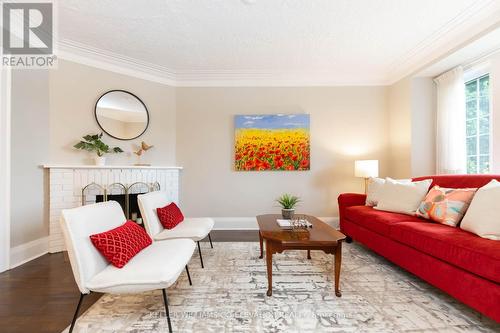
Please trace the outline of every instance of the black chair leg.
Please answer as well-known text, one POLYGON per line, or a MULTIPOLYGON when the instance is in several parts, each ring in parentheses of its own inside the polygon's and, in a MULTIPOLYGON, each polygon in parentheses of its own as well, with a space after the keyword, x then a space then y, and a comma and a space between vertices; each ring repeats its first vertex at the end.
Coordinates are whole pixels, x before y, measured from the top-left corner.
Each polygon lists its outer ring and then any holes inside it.
POLYGON ((201 267, 204 268, 203 260, 202 255, 201 249, 200 247, 200 243, 198 240, 197 242, 199 253, 201 263, 201 267))
POLYGON ((172 333, 172 328, 169 311, 168 307, 168 303, 165 289, 162 289, 163 297, 164 302, 165 306, 167 320, 168 322, 169 332, 172 333))
POLYGON ((73 317, 71 325, 69 331, 69 333, 72 333, 75 324, 78 316, 79 310, 81 306, 82 301, 85 295, 86 294, 81 293, 79 301, 75 312, 73 317))
POLYGON ((210 243, 212 250, 213 248, 213 246, 210 233, 209 232, 208 236, 210 243))
POLYGON ((185 268, 189 281, 190 286, 192 286, 192 283, 190 275, 187 264, 185 267, 185 268))

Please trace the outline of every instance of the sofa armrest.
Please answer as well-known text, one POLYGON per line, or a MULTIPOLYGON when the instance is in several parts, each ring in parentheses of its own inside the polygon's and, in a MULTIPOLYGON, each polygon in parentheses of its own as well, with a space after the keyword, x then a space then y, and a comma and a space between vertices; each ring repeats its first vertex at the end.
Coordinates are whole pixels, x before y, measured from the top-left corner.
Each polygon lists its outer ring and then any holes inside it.
POLYGON ((345 233, 343 229, 345 212, 345 209, 351 206, 364 206, 366 201, 366 195, 364 194, 352 193, 344 193, 339 195, 338 199, 339 211, 339 220, 340 230, 345 233))
POLYGON ((340 209, 351 206, 356 206, 365 205, 366 198, 366 194, 352 193, 344 193, 339 195, 338 199, 339 209, 340 209))

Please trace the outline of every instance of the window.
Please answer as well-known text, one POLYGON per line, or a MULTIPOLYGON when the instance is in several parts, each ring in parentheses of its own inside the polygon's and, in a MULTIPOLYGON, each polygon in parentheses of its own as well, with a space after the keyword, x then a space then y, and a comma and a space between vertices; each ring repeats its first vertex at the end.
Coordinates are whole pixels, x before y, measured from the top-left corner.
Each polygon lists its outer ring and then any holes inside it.
POLYGON ((467 173, 472 174, 478 173, 482 174, 490 172, 491 157, 490 150, 491 131, 490 100, 490 78, 488 74, 471 80, 465 83, 466 93, 466 140, 467 162, 467 173))

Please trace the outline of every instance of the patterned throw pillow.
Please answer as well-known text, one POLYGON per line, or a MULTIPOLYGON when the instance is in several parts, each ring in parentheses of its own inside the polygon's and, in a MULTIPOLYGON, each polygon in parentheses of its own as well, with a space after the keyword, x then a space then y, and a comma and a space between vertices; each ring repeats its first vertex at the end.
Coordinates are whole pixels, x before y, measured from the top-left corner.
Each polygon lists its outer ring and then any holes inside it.
POLYGON ((135 255, 148 246, 152 244, 152 240, 142 227, 138 226, 134 221, 127 221, 123 225, 108 231, 90 236, 91 241, 97 249, 110 263, 119 268, 121 268, 131 260, 135 255))
POLYGON ((464 188, 460 189, 444 188, 435 185, 428 193, 426 197, 417 210, 416 215, 443 224, 455 227, 459 224, 471 202, 477 189, 475 188, 464 188))
POLYGON ((179 208, 176 204, 172 202, 172 203, 166 206, 161 208, 157 208, 157 214, 160 221, 164 228, 168 229, 172 229, 184 220, 184 216, 179 208))

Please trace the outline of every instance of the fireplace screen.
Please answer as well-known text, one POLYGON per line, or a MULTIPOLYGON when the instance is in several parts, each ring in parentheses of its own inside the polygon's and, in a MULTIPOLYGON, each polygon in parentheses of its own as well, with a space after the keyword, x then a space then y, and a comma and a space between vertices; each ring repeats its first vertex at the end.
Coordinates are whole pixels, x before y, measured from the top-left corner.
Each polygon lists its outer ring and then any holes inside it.
POLYGON ((94 183, 89 184, 82 189, 82 205, 86 205, 106 201, 117 201, 121 206, 127 219, 132 220, 140 224, 142 223, 142 217, 138 206, 137 197, 138 195, 154 191, 160 190, 160 185, 158 182, 152 183, 137 182, 127 186, 121 183, 114 183, 104 187, 98 184, 94 183))

